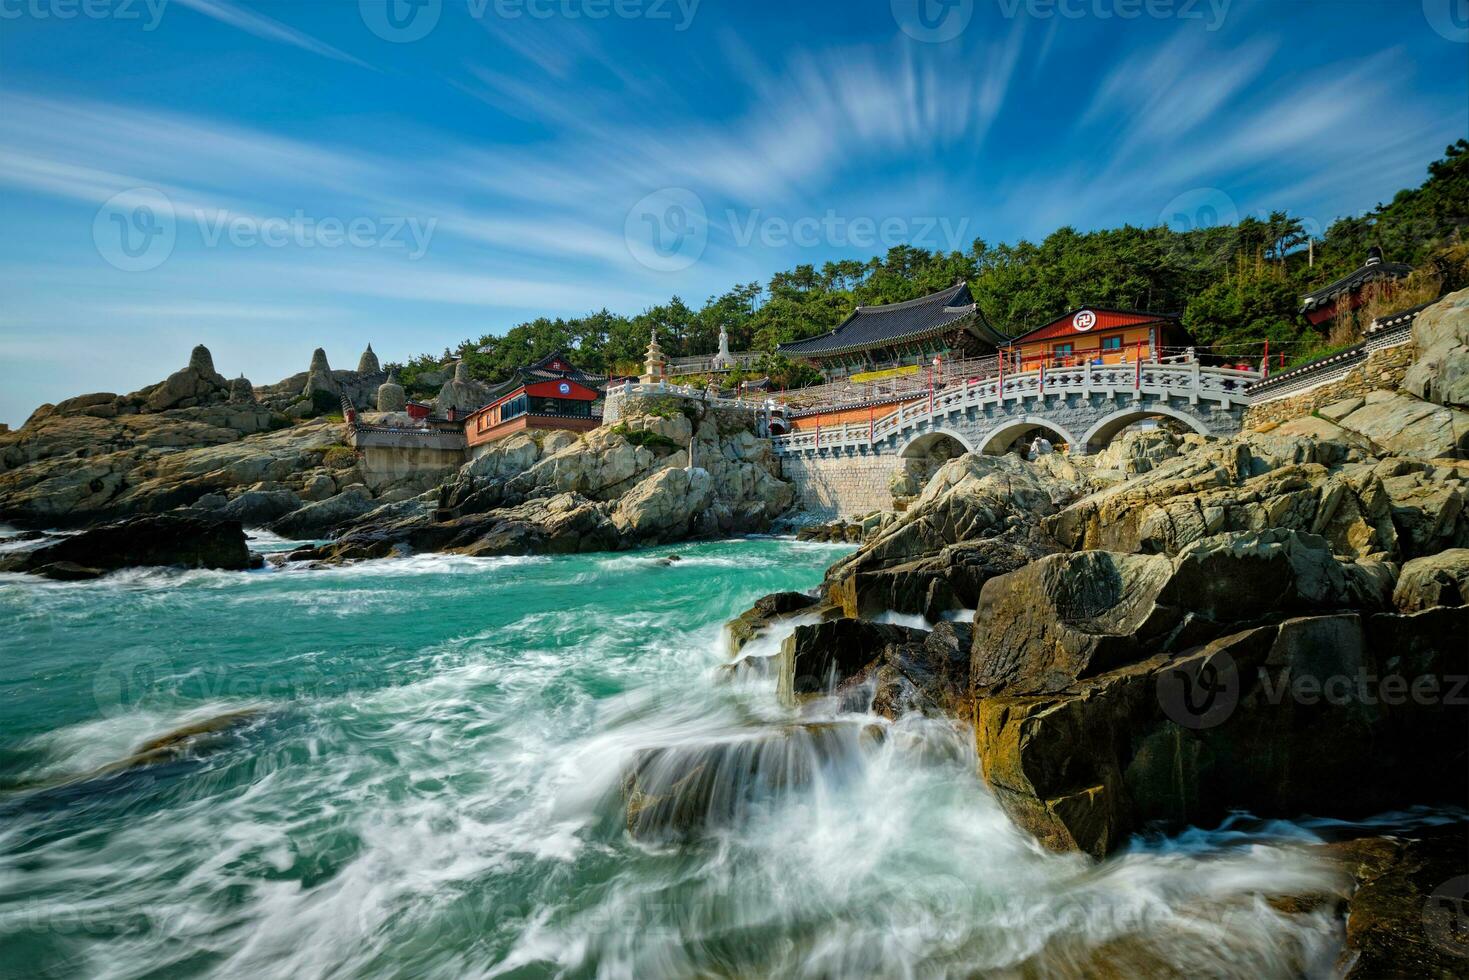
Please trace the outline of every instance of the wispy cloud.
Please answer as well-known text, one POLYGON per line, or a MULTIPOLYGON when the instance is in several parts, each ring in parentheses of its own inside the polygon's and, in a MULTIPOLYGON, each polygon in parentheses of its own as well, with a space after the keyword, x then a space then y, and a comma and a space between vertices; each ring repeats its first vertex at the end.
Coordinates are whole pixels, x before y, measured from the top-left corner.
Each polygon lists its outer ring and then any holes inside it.
POLYGON ((177 4, 260 38, 292 46, 319 55, 366 68, 372 68, 359 59, 296 29, 258 13, 241 7, 226 0, 172 0, 177 4))

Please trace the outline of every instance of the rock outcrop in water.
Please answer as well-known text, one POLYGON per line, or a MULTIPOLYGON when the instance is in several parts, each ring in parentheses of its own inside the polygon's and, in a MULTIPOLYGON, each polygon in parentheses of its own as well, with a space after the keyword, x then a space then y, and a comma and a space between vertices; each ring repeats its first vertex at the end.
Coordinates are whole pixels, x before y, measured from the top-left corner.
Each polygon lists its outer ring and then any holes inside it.
POLYGON ((70 535, 28 551, 0 557, 0 570, 25 572, 58 579, 79 580, 98 577, 105 572, 130 567, 167 566, 245 571, 253 562, 240 523, 211 521, 173 515, 161 515, 135 518, 70 535))
POLYGON ((746 642, 765 624, 800 615, 849 618, 795 628, 778 660, 780 689, 792 700, 827 692, 863 698, 874 711, 943 713, 972 721, 981 776, 1013 819, 1049 848, 1106 855, 1145 829, 1214 824, 1239 808, 1264 816, 1358 816, 1418 804, 1462 804, 1469 795, 1469 562, 1469 421, 1457 388, 1469 371, 1469 292, 1428 310, 1410 392, 1376 392, 1312 418, 1219 442, 1158 432, 1127 435, 1099 457, 1074 464, 1050 455, 1036 462, 968 456, 944 464, 911 507, 829 570, 820 600, 781 602, 781 615, 747 614, 730 626, 746 642), (938 618, 974 607, 972 632, 947 623, 897 639, 883 626, 858 620, 888 611, 938 618))
POLYGON ((750 414, 668 399, 629 404, 620 423, 576 436, 565 432, 525 433, 503 440, 464 467, 435 494, 370 512, 329 545, 298 554, 301 559, 338 561, 374 558, 412 551, 443 551, 482 556, 619 550, 698 537, 762 531, 794 502, 794 489, 782 479, 768 440, 756 438, 750 414))

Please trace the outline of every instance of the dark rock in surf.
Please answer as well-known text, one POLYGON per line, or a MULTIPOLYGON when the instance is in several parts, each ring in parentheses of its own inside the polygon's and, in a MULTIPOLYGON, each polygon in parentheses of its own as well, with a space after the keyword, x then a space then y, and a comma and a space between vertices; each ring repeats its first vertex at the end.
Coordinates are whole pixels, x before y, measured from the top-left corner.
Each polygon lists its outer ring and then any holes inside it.
POLYGON ((72 571, 71 565, 93 570, 108 571, 130 567, 163 566, 241 570, 249 569, 251 560, 244 533, 239 522, 218 522, 174 515, 163 514, 135 518, 94 528, 4 560, 0 567, 12 571, 37 572, 46 566, 61 565, 63 574, 72 571))
POLYGON ((793 704, 800 698, 833 690, 860 674, 892 644, 922 642, 928 631, 889 624, 881 624, 849 618, 839 618, 813 625, 799 626, 783 642, 778 662, 778 693, 783 703, 793 704))
POLYGON ((856 762, 865 745, 881 740, 882 728, 871 724, 828 722, 731 733, 728 737, 697 744, 652 748, 639 752, 624 774, 622 788, 628 832, 642 840, 684 840, 711 828, 740 824, 752 810, 819 778, 839 779, 856 769, 856 762))

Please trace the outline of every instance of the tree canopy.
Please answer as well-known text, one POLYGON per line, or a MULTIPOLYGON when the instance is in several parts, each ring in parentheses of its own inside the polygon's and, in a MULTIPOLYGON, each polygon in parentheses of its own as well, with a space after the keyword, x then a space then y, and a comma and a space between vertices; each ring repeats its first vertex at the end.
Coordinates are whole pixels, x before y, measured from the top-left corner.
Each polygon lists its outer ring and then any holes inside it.
MULTIPOLYGON (((473 376, 492 383, 509 377, 513 370, 560 348, 591 371, 636 373, 654 327, 665 353, 673 357, 714 353, 721 326, 729 332, 731 349, 773 351, 775 345, 829 331, 856 306, 899 302, 931 293, 966 278, 983 313, 1001 331, 1015 336, 1070 308, 1094 305, 1179 313, 1199 344, 1228 353, 1251 351, 1268 338, 1274 348, 1300 355, 1326 347, 1328 335, 1298 315, 1300 296, 1356 270, 1375 243, 1390 260, 1431 268, 1445 290, 1466 286, 1465 231, 1469 223, 1469 140, 1460 140, 1429 166, 1427 181, 1362 214, 1339 219, 1312 243, 1300 220, 1283 211, 1243 219, 1236 225, 1182 231, 1131 226, 1086 232, 1063 226, 1040 241, 993 245, 977 238, 967 251, 940 252, 902 244, 866 262, 847 260, 775 273, 767 284, 741 283, 693 308, 679 295, 630 317, 603 309, 571 319, 541 317, 461 344, 440 356, 424 355, 396 368, 411 390, 420 377, 456 357, 464 358, 473 376)), ((789 387, 810 374, 782 358, 770 357, 763 364, 789 387)))

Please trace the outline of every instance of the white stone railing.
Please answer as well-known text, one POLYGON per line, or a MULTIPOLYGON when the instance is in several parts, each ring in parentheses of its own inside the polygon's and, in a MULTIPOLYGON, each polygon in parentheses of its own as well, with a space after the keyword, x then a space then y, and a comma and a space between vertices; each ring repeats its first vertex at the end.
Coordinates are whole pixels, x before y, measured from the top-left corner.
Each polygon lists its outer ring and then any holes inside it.
MULTIPOLYGON (((667 362, 667 370, 670 375, 681 375, 714 373, 728 369, 714 367, 715 355, 672 358, 667 362)), ((730 356, 738 367, 742 369, 752 367, 758 363, 762 355, 760 351, 745 351, 743 352, 731 352, 730 356)))
POLYGON ((1207 399, 1225 406, 1248 406, 1247 386, 1262 377, 1258 372, 1202 365, 1197 360, 1183 363, 1084 364, 1073 367, 1038 370, 975 381, 967 380, 932 393, 930 397, 906 403, 879 419, 797 432, 774 438, 775 450, 781 454, 871 446, 898 432, 960 409, 1067 393, 1115 395, 1125 394, 1185 397, 1192 403, 1207 399))
POLYGON ((649 383, 629 381, 618 385, 609 386, 606 391, 603 413, 604 424, 612 424, 621 418, 626 400, 633 397, 677 397, 701 402, 715 407, 736 409, 762 413, 768 408, 764 401, 736 398, 728 398, 712 395, 705 389, 694 386, 673 384, 666 381, 649 383))

